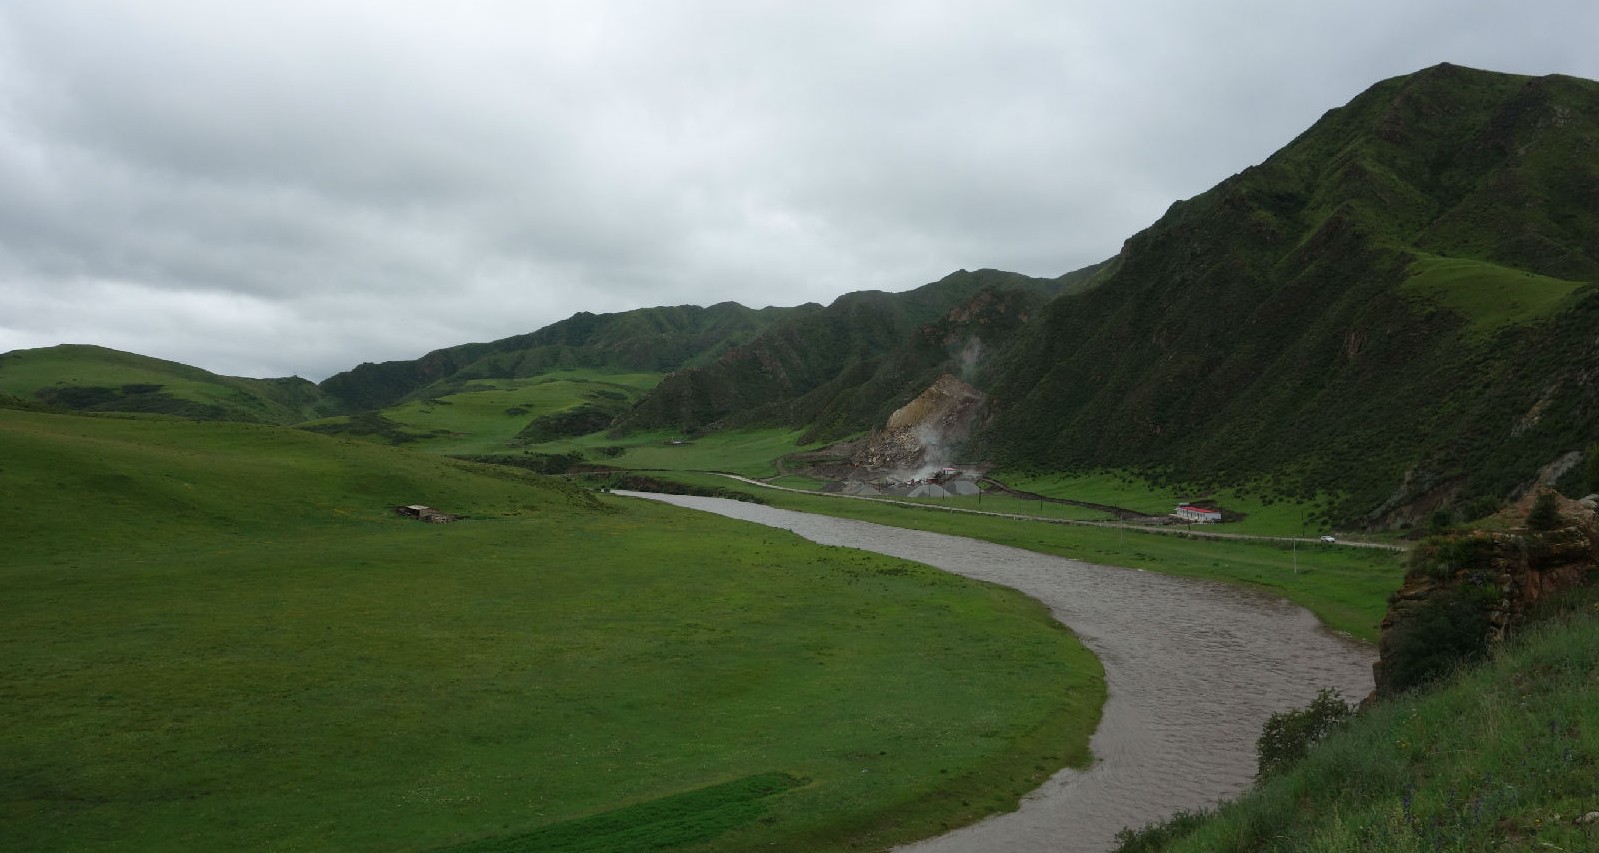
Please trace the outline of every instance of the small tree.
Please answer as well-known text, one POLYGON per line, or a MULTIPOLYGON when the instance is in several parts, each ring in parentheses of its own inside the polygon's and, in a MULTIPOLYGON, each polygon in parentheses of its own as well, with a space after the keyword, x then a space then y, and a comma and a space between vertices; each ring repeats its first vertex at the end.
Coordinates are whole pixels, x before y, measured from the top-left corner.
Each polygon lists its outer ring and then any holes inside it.
POLYGON ((1304 708, 1275 714, 1263 725, 1261 735, 1257 741, 1258 777, 1263 779, 1287 769, 1305 757, 1311 747, 1347 721, 1353 713, 1351 707, 1335 689, 1322 689, 1309 705, 1304 708))
POLYGON ((1527 524, 1530 529, 1536 531, 1547 531, 1556 529, 1561 526, 1561 521, 1557 495, 1553 490, 1546 489, 1536 499, 1527 517, 1527 524))

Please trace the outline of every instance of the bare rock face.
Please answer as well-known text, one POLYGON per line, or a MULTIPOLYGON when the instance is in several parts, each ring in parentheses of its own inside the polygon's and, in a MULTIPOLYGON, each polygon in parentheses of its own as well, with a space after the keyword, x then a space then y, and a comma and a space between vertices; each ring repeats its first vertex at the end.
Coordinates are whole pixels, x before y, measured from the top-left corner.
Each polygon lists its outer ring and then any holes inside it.
POLYGON ((986 397, 981 391, 950 374, 945 374, 914 400, 894 412, 883 429, 872 433, 858 445, 850 460, 855 467, 881 471, 897 471, 922 476, 949 463, 955 447, 968 438, 986 397))
POLYGON ((1464 593, 1477 604, 1490 643, 1501 641, 1524 621, 1529 609, 1547 596, 1599 580, 1599 521, 1593 509, 1577 501, 1559 498, 1559 527, 1545 531, 1535 531, 1516 525, 1529 514, 1536 495, 1528 494, 1519 504, 1502 512, 1503 529, 1470 531, 1425 541, 1411 557, 1410 568, 1399 590, 1389 600, 1389 609, 1382 622, 1378 661, 1374 666, 1375 698, 1397 694, 1405 685, 1396 684, 1385 664, 1393 658, 1396 637, 1408 620, 1420 618, 1433 600, 1464 593))

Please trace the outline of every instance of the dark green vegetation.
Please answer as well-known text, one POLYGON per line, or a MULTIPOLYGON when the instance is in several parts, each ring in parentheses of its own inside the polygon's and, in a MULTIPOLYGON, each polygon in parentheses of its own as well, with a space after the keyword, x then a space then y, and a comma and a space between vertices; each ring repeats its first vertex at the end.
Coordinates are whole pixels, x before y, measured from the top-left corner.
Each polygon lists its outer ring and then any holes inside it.
POLYGON ((660 307, 605 315, 584 312, 537 331, 489 343, 475 343, 434 351, 417 360, 364 364, 321 382, 323 391, 355 410, 383 409, 405 400, 452 393, 473 380, 523 379, 562 369, 585 369, 625 373, 663 373, 714 359, 720 352, 750 338, 777 319, 814 310, 816 306, 753 310, 734 303, 722 303, 705 309, 697 306, 660 307))
POLYGON ((805 442, 839 438, 881 424, 893 410, 920 393, 943 373, 970 373, 990 349, 998 347, 1048 300, 1070 284, 1073 278, 1039 279, 995 270, 961 271, 912 291, 894 294, 872 291, 847 294, 829 306, 787 319, 710 365, 677 373, 666 380, 621 423, 622 430, 670 429, 687 432, 763 426, 809 427, 805 442))
POLYGON ((647 502, 599 499, 560 480, 279 427, 138 417, 86 417, 0 409, 0 493, 7 522, 0 572, 0 766, 0 847, 7 849, 496 849, 502 844, 686 843, 685 849, 832 849, 881 846, 1006 808, 1060 765, 1083 764, 1104 691, 1098 664, 1032 600, 888 557, 811 545, 790 535, 647 502), (468 518, 435 526, 400 518, 392 507, 418 501, 468 518))
POLYGON ((1326 851, 1505 851, 1592 850, 1599 842, 1599 820, 1582 821, 1599 808, 1593 781, 1599 774, 1599 614, 1592 592, 1567 601, 1567 612, 1497 651, 1488 664, 1460 672, 1436 690, 1383 701, 1334 731, 1301 762, 1270 777, 1245 796, 1206 815, 1187 814, 1129 837, 1121 851, 1326 851))
POLYGON ((1591 333, 1599 319, 1599 159, 1589 153, 1599 139, 1599 84, 1565 77, 1526 78, 1444 65, 1383 82, 1326 116, 1272 158, 1171 209, 1159 222, 1131 238, 1092 291, 1055 300, 987 376, 999 404, 984 446, 1014 467, 1137 468, 1171 480, 1228 485, 1261 480, 1285 496, 1339 495, 1325 514, 1337 522, 1388 526, 1418 522, 1439 503, 1504 498, 1541 466, 1592 441, 1599 412, 1590 375, 1599 358, 1591 333))
POLYGON ((1335 691, 1323 688, 1307 707, 1274 714, 1263 726, 1257 745, 1258 772, 1260 777, 1268 777, 1289 769, 1305 758, 1313 746, 1349 721, 1353 708, 1335 691))

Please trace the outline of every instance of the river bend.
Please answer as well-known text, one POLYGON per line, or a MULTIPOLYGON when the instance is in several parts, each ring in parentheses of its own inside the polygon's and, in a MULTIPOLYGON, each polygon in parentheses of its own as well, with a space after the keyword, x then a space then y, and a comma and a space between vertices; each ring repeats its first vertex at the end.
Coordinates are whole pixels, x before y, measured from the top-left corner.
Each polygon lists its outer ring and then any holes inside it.
POLYGON ((1347 698, 1370 692, 1374 649, 1325 630, 1308 611, 1276 597, 1220 583, 1087 563, 959 537, 784 510, 724 499, 619 492, 789 530, 818 543, 875 551, 1016 589, 1041 601, 1100 658, 1109 690, 1102 720, 1090 743, 1096 760, 1089 771, 1062 770, 1023 800, 1020 809, 901 849, 913 853, 965 853, 978 851, 1105 852, 1123 826, 1139 826, 1182 809, 1207 807, 1246 788, 1255 771, 1254 745, 1262 724, 1272 713, 1306 705, 1322 687, 1338 688, 1347 698))

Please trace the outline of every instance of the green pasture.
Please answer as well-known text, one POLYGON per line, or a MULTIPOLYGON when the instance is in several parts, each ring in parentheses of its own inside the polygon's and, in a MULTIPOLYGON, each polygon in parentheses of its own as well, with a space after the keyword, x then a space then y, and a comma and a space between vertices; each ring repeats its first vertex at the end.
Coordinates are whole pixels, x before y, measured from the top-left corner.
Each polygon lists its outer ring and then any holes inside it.
POLYGON ((1087 521, 1113 521, 1112 515, 1102 511, 1070 504, 1063 504, 1017 497, 1005 493, 989 491, 980 495, 933 498, 886 497, 886 499, 927 506, 1010 514, 1027 515, 1040 518, 1087 521))
POLYGON ((815 546, 789 534, 648 502, 594 496, 560 481, 360 442, 254 425, 63 416, 0 410, 0 482, 8 541, 0 562, 0 716, 0 847, 7 849, 607 849, 606 844, 696 850, 871 850, 1004 810, 1061 765, 1083 765, 1105 690, 1097 662, 1036 603, 1010 591, 861 551, 815 546), (427 525, 398 517, 391 506, 415 501, 469 516, 454 525, 427 525))
MULTIPOLYGON (((1056 523, 939 510, 937 499, 922 505, 909 505, 896 499, 859 499, 807 494, 750 486, 741 487, 710 475, 677 474, 672 478, 698 484, 732 486, 756 495, 772 506, 969 537, 1084 561, 1236 583, 1274 592, 1308 609, 1329 627, 1369 642, 1375 642, 1388 597, 1398 586, 1404 573, 1401 555, 1387 550, 1318 543, 1295 543, 1206 538, 1115 527, 1056 523)), ((1025 515, 1036 516, 1037 501, 1027 505, 1025 515)))
MULTIPOLYGON (((551 371, 532 378, 472 380, 460 388, 425 399, 406 401, 377 413, 407 439, 404 443, 413 449, 448 455, 490 455, 511 452, 519 446, 512 441, 532 419, 575 409, 587 403, 637 399, 659 382, 659 373, 613 373, 581 369, 551 371)), ((340 416, 299 424, 314 429, 351 424, 351 416, 340 416)), ((392 443, 393 435, 359 436, 381 443, 392 443)))
POLYGON ((532 445, 528 449, 534 452, 556 453, 583 452, 590 460, 615 468, 655 471, 721 471, 751 477, 767 477, 777 473, 776 459, 801 449, 797 444, 801 431, 776 428, 750 430, 736 430, 695 437, 669 432, 641 433, 613 439, 598 433, 571 440, 532 445))
POLYGON ((1473 259, 1418 255, 1403 286, 1408 293, 1438 303, 1463 315, 1468 321, 1467 329, 1471 334, 1483 335, 1505 326, 1525 324, 1553 314, 1575 294, 1590 284, 1553 278, 1473 259))
POLYGON ((1013 488, 1046 496, 1120 507, 1152 515, 1170 514, 1180 503, 1198 500, 1211 500, 1224 509, 1244 514, 1243 520, 1215 526, 1215 532, 1288 537, 1318 536, 1325 532, 1314 519, 1329 501, 1325 496, 1307 502, 1265 496, 1265 489, 1246 486, 1218 489, 1197 493, 1191 490, 1155 485, 1135 475, 1117 471, 1098 471, 1089 473, 1035 475, 1000 473, 995 475, 1013 488))

